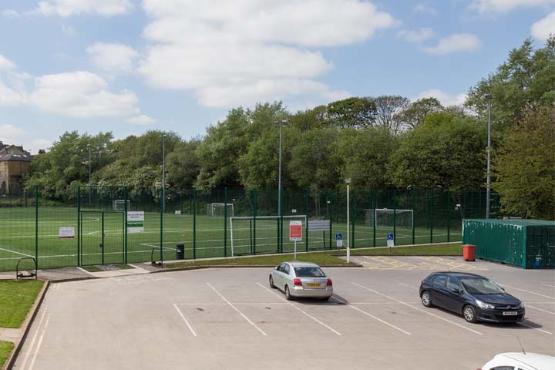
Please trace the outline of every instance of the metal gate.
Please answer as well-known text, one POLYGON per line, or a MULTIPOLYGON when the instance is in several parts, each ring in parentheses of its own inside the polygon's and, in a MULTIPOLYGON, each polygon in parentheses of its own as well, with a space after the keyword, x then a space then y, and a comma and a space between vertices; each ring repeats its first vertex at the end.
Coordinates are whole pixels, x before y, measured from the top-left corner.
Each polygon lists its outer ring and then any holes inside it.
POLYGON ((125 229, 124 224, 125 220, 123 212, 115 211, 106 211, 82 210, 79 215, 79 261, 82 266, 92 265, 119 264, 125 262, 125 229))

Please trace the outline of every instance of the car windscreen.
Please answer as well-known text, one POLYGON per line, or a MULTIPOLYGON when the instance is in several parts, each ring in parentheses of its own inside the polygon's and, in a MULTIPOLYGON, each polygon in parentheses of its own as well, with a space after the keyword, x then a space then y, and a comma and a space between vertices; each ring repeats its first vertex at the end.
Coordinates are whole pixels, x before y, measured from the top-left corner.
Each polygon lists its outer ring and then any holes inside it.
POLYGON ((472 278, 470 279, 461 279, 462 284, 469 294, 497 294, 504 293, 503 289, 493 282, 487 279, 472 278))
POLYGON ((294 268, 295 272, 296 277, 324 277, 326 276, 324 272, 318 267, 296 267, 294 268))

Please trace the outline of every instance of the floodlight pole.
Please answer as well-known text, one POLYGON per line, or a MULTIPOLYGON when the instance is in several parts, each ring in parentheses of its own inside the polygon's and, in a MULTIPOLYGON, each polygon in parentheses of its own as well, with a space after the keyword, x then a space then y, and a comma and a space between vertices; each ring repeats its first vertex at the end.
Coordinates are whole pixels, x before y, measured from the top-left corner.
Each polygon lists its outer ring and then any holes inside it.
POLYGON ((345 180, 345 181, 347 185, 347 232, 346 249, 347 263, 350 263, 350 187, 351 179, 349 178, 345 180))
POLYGON ((91 195, 91 183, 92 163, 92 157, 90 143, 88 146, 88 154, 89 158, 88 163, 88 185, 89 201, 89 205, 87 206, 91 207, 91 200, 92 202, 91 195))
POLYGON ((163 247, 163 226, 164 222, 165 202, 165 178, 166 174, 165 165, 165 135, 166 134, 162 133, 162 177, 161 182, 162 186, 161 193, 161 201, 160 224, 160 258, 161 266, 165 265, 164 264, 163 247))
POLYGON ((282 234, 283 234, 281 229, 283 225, 282 224, 282 218, 281 220, 282 212, 282 182, 282 128, 283 124, 287 123, 287 120, 283 119, 279 123, 279 153, 278 155, 279 159, 278 170, 278 216, 280 216, 280 232, 279 236, 280 246, 277 247, 282 248, 282 234))
POLYGON ((486 219, 490 219, 490 203, 491 181, 491 104, 492 98, 491 94, 486 94, 484 96, 488 103, 488 115, 487 138, 487 173, 486 196, 486 219))

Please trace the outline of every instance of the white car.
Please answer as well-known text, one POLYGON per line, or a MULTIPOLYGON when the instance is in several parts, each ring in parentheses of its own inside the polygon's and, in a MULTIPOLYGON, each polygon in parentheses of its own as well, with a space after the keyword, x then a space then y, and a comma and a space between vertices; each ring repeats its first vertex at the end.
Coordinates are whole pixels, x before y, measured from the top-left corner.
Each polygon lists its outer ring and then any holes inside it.
POLYGON ((533 353, 510 352, 498 354, 490 361, 482 366, 481 370, 551 370, 555 369, 555 357, 548 355, 533 353))
POLYGON ((312 263, 302 262, 284 262, 275 268, 269 275, 269 283, 270 287, 279 289, 284 291, 286 299, 290 300, 294 298, 309 297, 327 300, 332 296, 333 292, 332 280, 324 273, 318 265, 312 263))

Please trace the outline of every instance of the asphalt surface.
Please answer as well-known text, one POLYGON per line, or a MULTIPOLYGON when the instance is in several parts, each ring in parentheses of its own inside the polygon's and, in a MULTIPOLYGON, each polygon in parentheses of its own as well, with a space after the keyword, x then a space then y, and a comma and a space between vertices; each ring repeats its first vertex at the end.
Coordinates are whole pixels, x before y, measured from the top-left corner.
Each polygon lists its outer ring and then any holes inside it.
POLYGON ((149 274, 52 284, 16 363, 16 369, 256 369, 476 369, 500 352, 521 351, 519 340, 527 351, 555 355, 555 270, 524 270, 484 262, 464 263, 458 258, 383 257, 378 259, 358 257, 356 261, 366 264, 364 268, 325 268, 334 283, 335 296, 330 302, 306 301, 286 301, 281 292, 269 288, 267 280, 269 270, 257 268, 212 269, 149 274), (527 309, 526 321, 521 325, 467 324, 463 318, 436 308, 424 308, 418 299, 419 281, 432 271, 448 269, 476 272, 496 280, 511 293, 524 301, 527 309))

